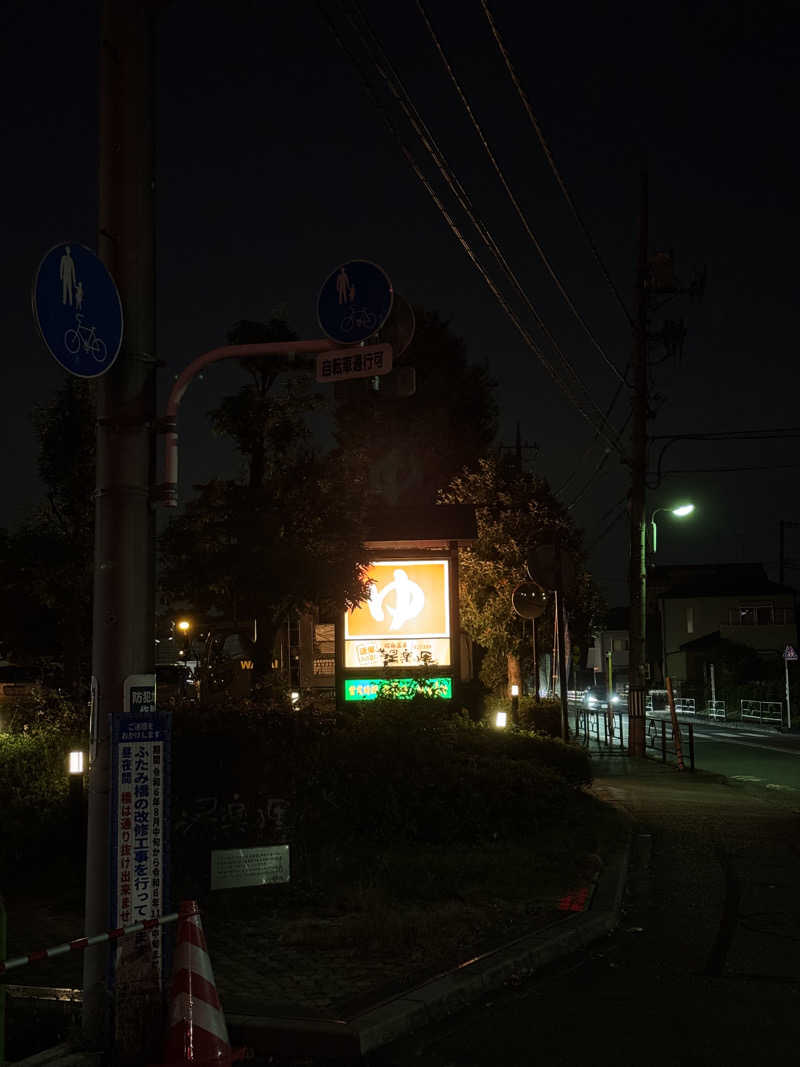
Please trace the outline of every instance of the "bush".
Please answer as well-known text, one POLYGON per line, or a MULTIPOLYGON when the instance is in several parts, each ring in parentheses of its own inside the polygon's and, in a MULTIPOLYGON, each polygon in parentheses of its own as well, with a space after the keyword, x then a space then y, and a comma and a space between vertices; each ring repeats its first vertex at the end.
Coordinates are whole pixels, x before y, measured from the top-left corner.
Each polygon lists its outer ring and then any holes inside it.
POLYGON ((1 728, 12 734, 42 730, 58 730, 64 737, 67 744, 85 746, 89 727, 89 709, 87 704, 69 699, 57 690, 44 687, 36 686, 30 692, 20 696, 5 699, 0 705, 0 718, 1 728))
POLYGON ((328 716, 244 703, 230 706, 220 719, 193 708, 182 724, 176 719, 174 759, 176 850, 186 843, 185 855, 208 867, 206 848, 243 846, 274 840, 275 827, 265 818, 271 798, 284 797, 290 804, 281 839, 292 841, 294 857, 307 874, 329 869, 375 844, 469 843, 526 837, 559 818, 569 806, 571 793, 591 780, 588 757, 584 749, 529 731, 499 731, 472 722, 467 714, 448 702, 417 696, 409 700, 382 698, 328 716), (204 817, 185 818, 197 796, 208 798, 204 817), (251 813, 234 826, 224 812, 234 809, 251 813), (183 834, 191 822, 191 835, 183 834))
POLYGON ((20 859, 34 853, 41 854, 43 847, 61 840, 69 822, 67 759, 71 745, 58 728, 40 726, 37 730, 16 734, 0 733, 0 835, 3 841, 2 853, 7 861, 20 859))
POLYGON ((522 729, 533 730, 556 738, 561 738, 561 705, 559 700, 551 699, 537 700, 532 697, 520 698, 519 713, 519 724, 522 729))

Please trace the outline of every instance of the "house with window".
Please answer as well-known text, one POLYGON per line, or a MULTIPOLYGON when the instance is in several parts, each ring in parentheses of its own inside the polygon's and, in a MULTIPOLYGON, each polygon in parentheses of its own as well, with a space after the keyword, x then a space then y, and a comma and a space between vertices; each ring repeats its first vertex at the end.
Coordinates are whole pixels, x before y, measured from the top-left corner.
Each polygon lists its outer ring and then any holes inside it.
POLYGON ((794 590, 770 580, 761 563, 739 563, 654 567, 648 574, 648 629, 652 636, 659 634, 661 650, 661 671, 677 684, 702 682, 708 661, 713 661, 714 649, 722 640, 746 646, 763 657, 777 659, 781 657, 786 646, 797 644, 794 590))

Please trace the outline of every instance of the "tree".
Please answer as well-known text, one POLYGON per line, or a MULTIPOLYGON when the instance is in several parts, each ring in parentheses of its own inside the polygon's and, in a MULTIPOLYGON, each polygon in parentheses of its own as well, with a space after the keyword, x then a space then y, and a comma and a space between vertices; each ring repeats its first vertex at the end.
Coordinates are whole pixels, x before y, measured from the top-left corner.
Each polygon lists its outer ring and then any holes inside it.
POLYGON ((374 393, 369 382, 354 382, 346 387, 347 397, 337 406, 336 433, 338 444, 345 450, 353 449, 368 455, 372 488, 390 503, 402 505, 434 503, 438 493, 462 467, 473 464, 488 450, 496 434, 497 408, 493 393, 495 385, 484 368, 468 363, 466 344, 436 312, 415 307, 416 325, 414 339, 400 358, 402 364, 415 367, 416 391, 411 397, 398 397, 392 388, 392 375, 378 379, 380 389, 374 393))
POLYGON ((2 621, 2 642, 14 658, 33 664, 49 659, 61 661, 63 686, 74 694, 87 682, 91 632, 94 514, 95 408, 93 384, 69 375, 51 403, 35 409, 32 416, 39 441, 38 469, 47 491, 46 503, 17 531, 5 534, 0 541, 0 600, 2 621))
MULTIPOLYGON (((523 642, 524 621, 514 612, 511 600, 515 586, 529 579, 524 565, 530 549, 558 537, 562 548, 572 559, 577 577, 575 592, 566 605, 571 635, 584 641, 601 602, 585 567, 581 535, 564 506, 556 498, 544 478, 525 469, 514 454, 494 454, 456 476, 440 498, 443 503, 469 503, 475 507, 479 539, 473 544, 460 549, 460 619, 466 634, 486 651, 481 676, 491 689, 498 687, 504 675, 508 685, 521 684, 523 664, 530 654, 530 641, 523 642)), ((553 608, 551 596, 547 611, 537 622, 537 641, 540 652, 553 645, 553 608)))
MULTIPOLYGON (((248 464, 244 480, 218 480, 201 487, 200 495, 167 528, 161 538, 163 590, 174 597, 189 599, 197 610, 221 609, 230 620, 257 634, 252 648, 255 673, 268 673, 277 634, 293 609, 319 604, 343 609, 360 601, 365 592, 360 570, 367 562, 361 543, 366 492, 363 461, 356 454, 345 455, 339 450, 322 457, 311 447, 307 416, 319 403, 306 376, 296 374, 283 381, 280 390, 273 389, 281 366, 265 360, 241 361, 252 381, 208 413, 215 431, 231 438, 248 464)), ((285 322, 274 317, 268 325, 240 324, 229 339, 241 344, 244 325, 246 341, 295 339, 285 322)))

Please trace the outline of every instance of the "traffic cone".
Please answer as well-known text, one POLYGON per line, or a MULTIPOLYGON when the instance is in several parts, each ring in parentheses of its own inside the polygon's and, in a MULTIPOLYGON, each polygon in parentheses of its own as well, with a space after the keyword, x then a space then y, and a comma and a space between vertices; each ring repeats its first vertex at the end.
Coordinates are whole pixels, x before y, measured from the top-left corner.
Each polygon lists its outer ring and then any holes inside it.
POLYGON ((217 992, 198 907, 196 901, 181 901, 179 908, 179 916, 171 986, 167 1037, 164 1056, 164 1067, 189 1064, 199 1067, 227 1067, 232 1063, 232 1053, 225 1020, 217 992))

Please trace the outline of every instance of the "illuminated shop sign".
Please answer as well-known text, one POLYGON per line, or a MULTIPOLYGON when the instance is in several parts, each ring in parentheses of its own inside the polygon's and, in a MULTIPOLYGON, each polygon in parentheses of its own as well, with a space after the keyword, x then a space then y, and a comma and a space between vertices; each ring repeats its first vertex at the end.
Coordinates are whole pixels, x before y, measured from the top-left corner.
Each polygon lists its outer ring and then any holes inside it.
POLYGON ((384 688, 393 698, 410 699, 418 693, 443 699, 452 699, 452 677, 436 677, 423 679, 405 678, 383 679, 347 679, 345 683, 345 701, 375 700, 381 693, 384 688))
POLYGON ((419 667, 450 664, 450 626, 449 563, 447 559, 419 560, 374 561, 368 569, 369 598, 345 616, 345 668, 419 667))

